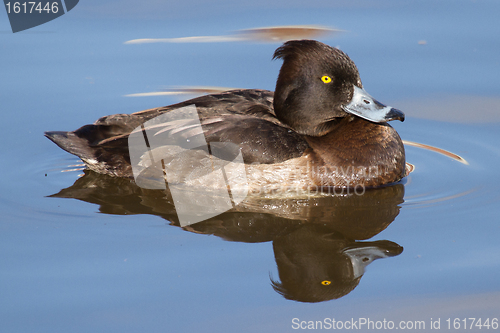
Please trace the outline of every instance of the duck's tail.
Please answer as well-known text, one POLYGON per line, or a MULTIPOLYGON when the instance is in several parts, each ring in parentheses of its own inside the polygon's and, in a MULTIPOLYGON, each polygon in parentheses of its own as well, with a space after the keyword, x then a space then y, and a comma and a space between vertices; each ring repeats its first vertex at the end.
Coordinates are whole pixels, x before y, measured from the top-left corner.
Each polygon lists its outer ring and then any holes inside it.
POLYGON ((88 141, 77 136, 74 132, 56 131, 49 131, 44 133, 45 136, 61 148, 66 151, 79 157, 83 160, 88 160, 94 158, 94 155, 89 145, 88 141))
POLYGON ((127 138, 126 136, 109 139, 105 129, 110 126, 100 125, 86 125, 74 132, 56 131, 45 132, 45 136, 65 151, 77 156, 85 163, 88 168, 96 172, 113 176, 124 177, 132 177, 132 173, 128 149, 126 144, 127 138))

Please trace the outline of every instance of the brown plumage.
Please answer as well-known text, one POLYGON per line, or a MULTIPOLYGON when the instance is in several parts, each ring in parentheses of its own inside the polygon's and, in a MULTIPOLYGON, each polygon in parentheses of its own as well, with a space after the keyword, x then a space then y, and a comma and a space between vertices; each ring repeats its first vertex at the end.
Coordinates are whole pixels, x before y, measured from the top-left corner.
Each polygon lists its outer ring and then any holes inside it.
POLYGON ((278 77, 275 93, 263 90, 245 89, 203 96, 180 103, 130 114, 120 114, 103 117, 91 125, 86 125, 73 132, 46 132, 45 135, 63 149, 80 157, 89 168, 97 172, 119 177, 133 177, 128 142, 130 133, 145 122, 165 113, 186 106, 195 105, 203 130, 199 134, 192 122, 161 124, 162 130, 187 140, 193 136, 203 134, 207 142, 230 142, 240 147, 249 175, 250 186, 282 186, 286 184, 303 188, 314 186, 354 187, 358 185, 374 187, 399 181, 406 175, 404 147, 398 133, 385 122, 396 119, 404 121, 404 114, 400 111, 386 106, 373 99, 363 89, 357 68, 347 55, 341 51, 316 41, 304 40, 287 42, 275 51, 274 57, 284 61, 278 77))

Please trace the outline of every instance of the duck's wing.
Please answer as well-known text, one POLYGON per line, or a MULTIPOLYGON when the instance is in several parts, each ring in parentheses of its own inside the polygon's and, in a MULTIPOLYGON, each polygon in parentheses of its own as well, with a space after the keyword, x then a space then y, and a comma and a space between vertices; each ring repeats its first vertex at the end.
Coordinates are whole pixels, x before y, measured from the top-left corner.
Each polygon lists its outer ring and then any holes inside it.
MULTIPOLYGON (((184 107, 193 105, 196 107, 200 120, 227 115, 243 115, 252 116, 272 122, 277 124, 281 124, 274 113, 273 100, 274 93, 266 90, 248 89, 241 89, 228 91, 216 94, 206 95, 175 104, 164 107, 146 110, 131 114, 131 117, 139 117, 143 122, 153 118, 163 113, 184 107)), ((102 121, 107 123, 110 119, 107 117, 103 117, 98 122, 102 121)))
POLYGON ((194 121, 186 122, 180 126, 170 127, 170 124, 165 124, 164 128, 159 130, 158 132, 168 131, 171 136, 175 136, 181 141, 193 141, 191 139, 203 134, 207 143, 220 142, 228 142, 236 145, 240 148, 245 164, 253 163, 266 164, 278 163, 301 156, 309 146, 305 140, 298 134, 289 128, 264 119, 248 115, 224 115, 205 119, 201 121, 201 127, 194 121))
POLYGON ((309 146, 301 136, 276 119, 273 108, 273 93, 265 90, 236 90, 217 94, 202 96, 180 103, 164 107, 146 110, 131 114, 117 114, 100 118, 93 125, 86 125, 73 132, 46 132, 45 135, 63 149, 81 158, 91 170, 121 177, 132 177, 128 141, 130 133, 148 121, 165 113, 187 106, 195 106, 200 122, 189 119, 155 123, 155 133, 166 132, 177 138, 189 139, 202 133, 207 143, 214 142, 230 142, 240 147, 245 163, 276 163, 300 156, 309 146))

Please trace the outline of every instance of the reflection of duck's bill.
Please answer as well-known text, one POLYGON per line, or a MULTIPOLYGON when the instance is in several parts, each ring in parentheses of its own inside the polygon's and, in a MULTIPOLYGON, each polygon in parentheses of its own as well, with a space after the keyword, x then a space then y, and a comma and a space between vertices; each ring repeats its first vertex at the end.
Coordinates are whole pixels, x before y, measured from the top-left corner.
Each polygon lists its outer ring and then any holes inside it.
POLYGON ((468 161, 459 155, 443 149, 436 147, 411 141, 403 140, 403 143, 406 145, 424 149, 436 152, 450 158, 466 165, 469 165, 468 161))
POLYGON ((343 250, 343 253, 349 257, 352 263, 353 269, 353 273, 355 278, 362 276, 365 270, 365 267, 375 260, 378 259, 396 256, 402 253, 403 247, 393 242, 385 240, 369 242, 359 242, 343 250))

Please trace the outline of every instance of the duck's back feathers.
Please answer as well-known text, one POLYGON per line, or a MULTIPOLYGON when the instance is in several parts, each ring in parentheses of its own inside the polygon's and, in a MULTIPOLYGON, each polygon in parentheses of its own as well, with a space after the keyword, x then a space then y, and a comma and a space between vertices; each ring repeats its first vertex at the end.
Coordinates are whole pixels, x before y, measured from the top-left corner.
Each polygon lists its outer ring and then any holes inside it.
MULTIPOLYGON (((128 147, 128 136, 133 130, 147 121, 167 112, 187 106, 195 105, 200 119, 206 142, 231 142, 241 147, 242 152, 245 163, 261 163, 268 164, 277 163, 301 156, 309 146, 302 136, 281 123, 275 116, 273 106, 273 93, 265 90, 236 90, 223 93, 203 96, 180 103, 164 107, 146 110, 131 114, 117 114, 100 118, 93 125, 86 125, 73 132, 45 132, 46 136, 60 147, 72 154, 79 156, 91 170, 120 177, 132 177, 128 147)), ((160 124, 177 136, 187 139, 198 134, 199 128, 188 122, 178 125, 160 124)))

